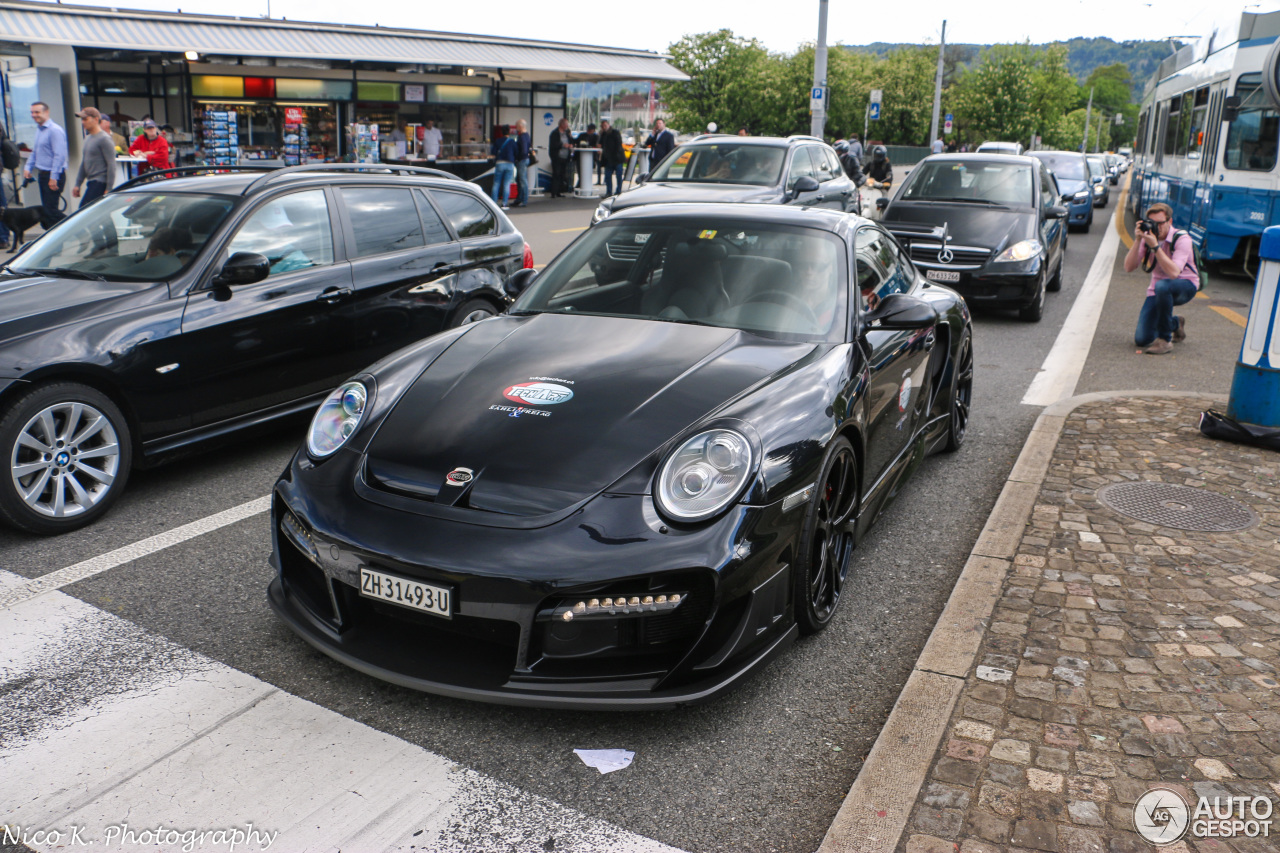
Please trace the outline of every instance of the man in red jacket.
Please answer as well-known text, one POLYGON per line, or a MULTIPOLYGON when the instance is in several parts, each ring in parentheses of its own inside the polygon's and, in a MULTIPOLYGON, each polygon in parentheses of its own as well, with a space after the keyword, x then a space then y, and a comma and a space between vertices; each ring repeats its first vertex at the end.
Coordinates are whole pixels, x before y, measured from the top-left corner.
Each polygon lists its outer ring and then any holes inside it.
POLYGON ((128 150, 131 155, 147 157, 147 163, 140 168, 140 172, 167 169, 171 168, 168 143, 153 120, 148 119, 143 122, 143 135, 136 137, 128 150))

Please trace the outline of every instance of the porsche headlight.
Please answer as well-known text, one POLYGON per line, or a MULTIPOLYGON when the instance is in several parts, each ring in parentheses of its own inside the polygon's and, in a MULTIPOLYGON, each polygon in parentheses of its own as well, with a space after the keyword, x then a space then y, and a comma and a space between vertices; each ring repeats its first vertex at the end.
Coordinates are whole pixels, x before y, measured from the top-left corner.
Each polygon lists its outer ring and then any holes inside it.
POLYGON ((995 262, 1019 262, 1028 260, 1040 254, 1044 248, 1038 240, 1025 240, 1008 247, 995 258, 995 262))
POLYGON ((602 201, 593 213, 591 221, 593 225, 608 217, 612 213, 613 199, 609 198, 602 201))
POLYGON ((725 429, 714 429, 694 435, 670 456, 659 471, 655 496, 660 508, 674 519, 686 522, 700 521, 715 515, 737 498, 752 473, 754 460, 752 446, 741 433, 725 429))
POLYGON ((349 381, 335 389, 318 409, 311 423, 307 437, 307 448, 312 457, 323 458, 329 456, 338 449, 356 432, 363 418, 368 400, 368 393, 364 384, 357 381, 349 381))

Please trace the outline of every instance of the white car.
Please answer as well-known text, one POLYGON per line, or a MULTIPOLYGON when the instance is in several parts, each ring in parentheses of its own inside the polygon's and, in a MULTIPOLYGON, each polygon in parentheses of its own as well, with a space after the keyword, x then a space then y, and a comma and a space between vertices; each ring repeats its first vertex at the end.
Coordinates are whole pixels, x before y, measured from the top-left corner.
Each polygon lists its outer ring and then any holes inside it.
POLYGON ((988 141, 981 144, 977 149, 976 153, 1006 154, 1017 155, 1023 155, 1024 149, 1021 143, 1011 142, 988 141))

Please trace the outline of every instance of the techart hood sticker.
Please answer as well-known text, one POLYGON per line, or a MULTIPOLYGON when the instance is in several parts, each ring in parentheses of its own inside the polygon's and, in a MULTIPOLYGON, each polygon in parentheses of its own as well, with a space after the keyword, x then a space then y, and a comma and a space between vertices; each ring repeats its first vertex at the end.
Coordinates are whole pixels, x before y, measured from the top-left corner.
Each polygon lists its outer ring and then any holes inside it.
POLYGON ((542 406, 563 403, 573 398, 574 392, 569 388, 559 382, 539 381, 527 381, 508 386, 503 392, 503 396, 514 403, 525 405, 542 406))

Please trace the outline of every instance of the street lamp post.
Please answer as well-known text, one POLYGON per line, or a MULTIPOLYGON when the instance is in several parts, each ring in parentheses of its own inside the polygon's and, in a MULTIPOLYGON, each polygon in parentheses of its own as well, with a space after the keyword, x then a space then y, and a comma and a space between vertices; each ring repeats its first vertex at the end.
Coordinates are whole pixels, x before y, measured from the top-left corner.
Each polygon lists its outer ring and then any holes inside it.
POLYGON ((822 93, 821 100, 811 99, 811 135, 822 139, 826 116, 828 93, 826 89, 827 65, 827 49, 826 42, 827 32, 828 0, 819 0, 819 22, 818 35, 815 51, 813 89, 822 93))

